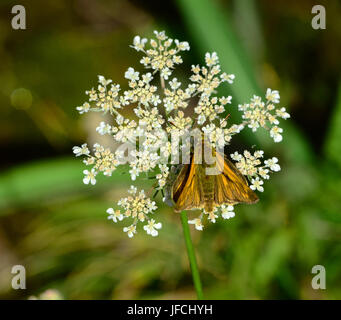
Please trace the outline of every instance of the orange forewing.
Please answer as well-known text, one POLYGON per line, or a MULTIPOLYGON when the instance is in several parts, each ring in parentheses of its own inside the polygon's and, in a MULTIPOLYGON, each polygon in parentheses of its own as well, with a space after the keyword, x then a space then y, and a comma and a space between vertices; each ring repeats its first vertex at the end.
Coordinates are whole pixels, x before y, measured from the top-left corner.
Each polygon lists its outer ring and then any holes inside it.
POLYGON ((257 202, 259 199, 257 195, 252 191, 248 185, 246 178, 244 177, 234 165, 234 164, 225 157, 218 153, 216 154, 217 160, 217 164, 219 169, 222 173, 215 176, 216 181, 215 188, 215 195, 214 199, 215 205, 228 204, 232 205, 238 203, 249 203, 249 204, 257 202))
POLYGON ((184 165, 178 176, 175 181, 172 188, 172 197, 175 204, 175 208, 177 211, 186 210, 190 210, 194 208, 203 208, 204 205, 202 200, 203 198, 203 190, 202 186, 198 172, 198 166, 194 162, 194 158, 192 155, 190 164, 184 165))

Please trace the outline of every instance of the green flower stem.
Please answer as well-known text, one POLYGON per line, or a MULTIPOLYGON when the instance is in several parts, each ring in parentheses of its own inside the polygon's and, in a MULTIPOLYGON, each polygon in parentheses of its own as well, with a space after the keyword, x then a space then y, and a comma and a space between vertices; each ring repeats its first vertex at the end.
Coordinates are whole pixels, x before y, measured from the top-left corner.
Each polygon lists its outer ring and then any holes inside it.
POLYGON ((183 228, 185 241, 189 260, 193 279, 194 286, 197 294, 198 299, 201 300, 203 299, 203 294, 200 276, 196 260, 195 253, 192 242, 190 234, 190 230, 189 228, 187 215, 185 211, 184 211, 180 213, 183 228))

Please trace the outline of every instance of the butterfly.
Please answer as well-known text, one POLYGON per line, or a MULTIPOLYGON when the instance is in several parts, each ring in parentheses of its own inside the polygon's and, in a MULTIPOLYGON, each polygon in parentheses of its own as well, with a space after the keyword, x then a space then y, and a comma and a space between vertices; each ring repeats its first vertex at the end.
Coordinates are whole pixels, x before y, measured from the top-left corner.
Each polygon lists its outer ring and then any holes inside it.
POLYGON ((207 169, 212 165, 196 163, 196 157, 195 153, 191 153, 190 158, 190 163, 188 164, 173 166, 170 174, 166 183, 165 192, 165 202, 170 205, 174 206, 176 212, 185 210, 204 209, 208 213, 213 212, 215 208, 224 204, 229 205, 233 205, 239 203, 246 203, 250 204, 255 203, 259 200, 258 196, 249 187, 246 179, 235 166, 224 154, 214 152, 216 157, 216 162, 217 174, 207 174, 207 169))

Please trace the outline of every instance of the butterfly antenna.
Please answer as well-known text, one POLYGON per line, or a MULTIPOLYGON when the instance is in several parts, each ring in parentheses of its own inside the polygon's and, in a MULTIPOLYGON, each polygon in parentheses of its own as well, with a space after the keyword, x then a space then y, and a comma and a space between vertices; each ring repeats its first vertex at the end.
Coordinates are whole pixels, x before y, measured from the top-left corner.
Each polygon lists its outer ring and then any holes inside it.
POLYGON ((180 130, 183 130, 177 126, 171 121, 167 120, 168 122, 180 130))
POLYGON ((221 120, 220 124, 221 123, 229 118, 231 114, 229 114, 231 113, 227 114, 227 116, 222 120, 221 120))
POLYGON ((154 183, 151 188, 147 191, 147 195, 150 196, 152 192, 157 185, 157 183, 154 183))

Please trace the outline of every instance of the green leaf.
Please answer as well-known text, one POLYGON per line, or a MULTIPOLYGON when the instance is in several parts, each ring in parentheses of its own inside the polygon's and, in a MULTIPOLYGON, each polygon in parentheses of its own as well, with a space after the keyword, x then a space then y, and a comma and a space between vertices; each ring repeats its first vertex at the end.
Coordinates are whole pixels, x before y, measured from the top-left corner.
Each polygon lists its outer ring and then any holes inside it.
POLYGON ((255 268, 254 272, 257 283, 262 287, 267 286, 268 284, 275 275, 280 272, 282 266, 289 258, 290 253, 292 246, 292 237, 289 231, 284 230, 275 234, 271 237, 268 240, 267 246, 263 250, 261 254, 258 258, 255 264, 255 268))
POLYGON ((331 160, 336 162, 337 164, 341 166, 341 83, 340 81, 338 92, 338 96, 336 105, 330 121, 329 130, 325 143, 325 153, 327 157, 331 160))
POLYGON ((78 160, 74 158, 62 158, 45 161, 41 161, 34 163, 11 169, 0 176, 0 216, 8 213, 4 209, 24 206, 33 203, 38 203, 64 196, 76 195, 76 193, 97 192, 108 187, 108 184, 113 184, 114 178, 122 180, 124 184, 128 185, 129 175, 120 175, 124 171, 124 167, 118 169, 114 172, 113 177, 104 177, 99 173, 97 177, 98 183, 94 186, 84 185, 82 181, 84 165, 78 160))

